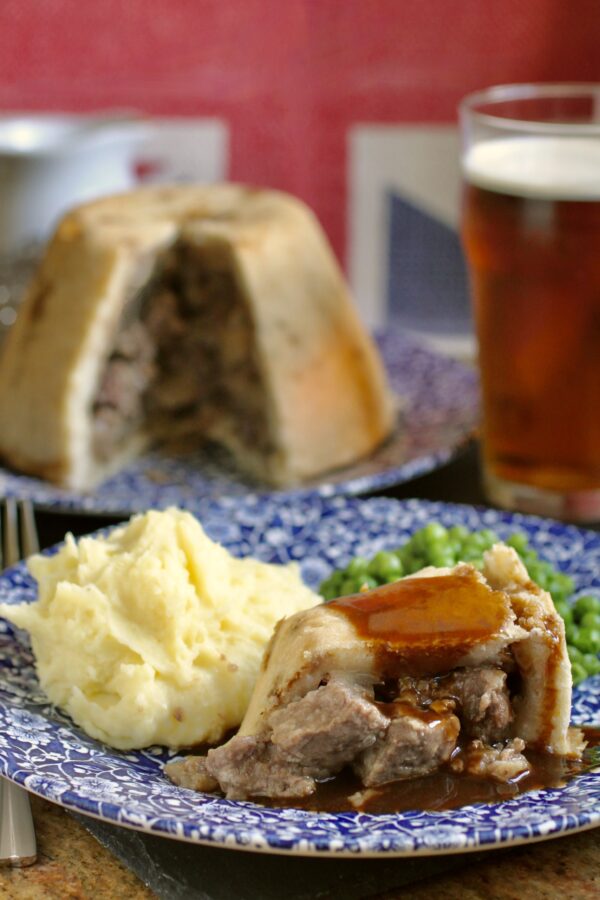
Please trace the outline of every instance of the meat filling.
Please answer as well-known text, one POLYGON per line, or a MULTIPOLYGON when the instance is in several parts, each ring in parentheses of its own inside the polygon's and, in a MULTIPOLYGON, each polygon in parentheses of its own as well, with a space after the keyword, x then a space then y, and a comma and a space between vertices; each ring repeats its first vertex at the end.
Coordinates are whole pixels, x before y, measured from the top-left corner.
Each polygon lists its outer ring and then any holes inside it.
POLYGON ((206 771, 217 780, 228 799, 243 799, 254 796, 277 797, 305 797, 315 791, 315 779, 298 764, 292 764, 280 750, 267 739, 237 735, 221 748, 209 751, 205 763, 206 771))
POLYGON ((468 735, 489 743, 506 739, 513 716, 506 681, 507 677, 505 672, 497 668, 479 668, 453 672, 441 681, 436 696, 456 699, 464 727, 468 735))
POLYGON ((523 741, 508 741, 512 712, 505 671, 494 666, 457 670, 445 676, 428 679, 400 678, 393 686, 385 684, 386 701, 376 700, 374 691, 352 683, 347 678, 333 677, 310 693, 271 712, 261 734, 252 736, 239 735, 206 755, 167 765, 167 773, 175 783, 186 786, 219 784, 228 798, 241 799, 254 796, 275 797, 303 797, 314 792, 317 782, 331 777, 350 765, 368 788, 394 781, 426 775, 446 765, 457 771, 505 782, 521 776, 529 767, 522 753, 523 741))
POLYGON ((450 758, 455 748, 460 729, 460 721, 449 709, 437 711, 419 709, 403 703, 389 704, 392 709, 392 717, 384 734, 368 749, 355 760, 354 768, 367 788, 397 780, 425 775, 437 769, 450 758))
POLYGON ((129 323, 121 333, 105 369, 94 405, 94 450, 99 459, 109 459, 114 451, 129 435, 134 427, 141 421, 144 411, 144 395, 156 374, 155 359, 155 345, 146 327, 140 321, 129 323))
POLYGON ((431 679, 415 679, 408 677, 399 680, 397 688, 398 694, 401 698, 419 705, 428 704, 435 699, 451 699, 455 701, 463 730, 468 736, 481 739, 489 744, 506 739, 513 716, 507 684, 507 674, 503 669, 496 667, 479 667, 481 668, 459 669, 441 678, 431 679))
POLYGON ((490 778, 499 782, 513 781, 526 774, 529 770, 529 764, 522 752, 525 748, 525 744, 523 740, 516 738, 504 744, 500 743, 490 746, 477 739, 468 743, 461 753, 457 754, 452 760, 450 764, 451 769, 456 772, 466 772, 471 775, 483 778, 490 778))
POLYGON ((323 686, 273 713, 270 718, 271 733, 270 740, 289 760, 309 769, 314 777, 328 777, 350 762, 362 751, 374 744, 378 737, 383 735, 388 725, 388 718, 380 712, 362 690, 341 680, 333 679, 323 686))
POLYGON ((93 406, 94 428, 94 452, 100 460, 110 459, 143 422, 159 443, 169 439, 211 437, 211 429, 218 419, 220 431, 234 429, 238 439, 258 449, 268 450, 268 431, 262 399, 260 371, 254 354, 253 326, 245 301, 238 288, 231 262, 223 252, 191 245, 181 240, 165 255, 159 272, 128 307, 118 340, 106 365, 93 406))
POLYGON ((389 721, 365 695, 363 690, 340 680, 334 679, 272 714, 269 721, 270 731, 259 737, 236 736, 223 746, 209 751, 206 760, 206 772, 217 779, 228 798, 243 798, 249 796, 303 796, 314 791, 316 779, 326 778, 338 772, 384 733, 389 721))
POLYGON ((169 772, 171 779, 181 786, 193 790, 211 792, 219 789, 219 782, 208 773, 205 758, 196 756, 190 756, 183 759, 174 761, 169 764, 169 772))

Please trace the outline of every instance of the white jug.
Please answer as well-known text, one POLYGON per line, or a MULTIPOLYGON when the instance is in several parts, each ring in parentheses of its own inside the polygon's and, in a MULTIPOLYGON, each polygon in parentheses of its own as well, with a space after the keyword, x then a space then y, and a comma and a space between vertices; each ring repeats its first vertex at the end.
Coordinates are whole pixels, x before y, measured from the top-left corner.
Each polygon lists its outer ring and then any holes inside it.
POLYGON ((135 185, 134 163, 140 144, 149 133, 148 124, 127 114, 106 114, 90 116, 39 114, 0 115, 0 255, 7 256, 21 253, 28 245, 45 240, 61 214, 74 205, 101 195, 125 190, 135 185))

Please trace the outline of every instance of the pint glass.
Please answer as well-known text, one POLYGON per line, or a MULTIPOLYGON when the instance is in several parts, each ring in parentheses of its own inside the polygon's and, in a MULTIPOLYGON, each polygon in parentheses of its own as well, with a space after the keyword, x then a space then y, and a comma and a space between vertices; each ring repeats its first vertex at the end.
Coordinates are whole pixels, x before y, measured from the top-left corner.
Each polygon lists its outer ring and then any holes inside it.
POLYGON ((462 238, 467 259, 478 342, 483 404, 482 442, 484 487, 489 499, 501 506, 582 521, 600 520, 600 85, 549 84, 496 87, 467 97, 461 105, 463 193, 462 238))

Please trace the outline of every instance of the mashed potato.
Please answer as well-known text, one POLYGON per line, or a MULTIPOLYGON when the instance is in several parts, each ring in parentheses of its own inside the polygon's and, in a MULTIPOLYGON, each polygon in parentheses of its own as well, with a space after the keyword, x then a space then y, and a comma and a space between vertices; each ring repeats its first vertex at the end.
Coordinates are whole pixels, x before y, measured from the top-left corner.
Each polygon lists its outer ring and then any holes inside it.
POLYGON ((322 599, 302 584, 297 567, 265 564, 249 558, 235 559, 221 546, 211 541, 193 515, 173 509, 139 515, 104 538, 84 538, 76 542, 71 534, 56 556, 32 556, 28 565, 39 586, 38 600, 32 604, 0 605, 0 614, 30 632, 40 682, 48 697, 90 735, 120 750, 162 744, 177 748, 203 742, 215 742, 242 720, 256 679, 263 651, 278 619, 314 605, 322 599))

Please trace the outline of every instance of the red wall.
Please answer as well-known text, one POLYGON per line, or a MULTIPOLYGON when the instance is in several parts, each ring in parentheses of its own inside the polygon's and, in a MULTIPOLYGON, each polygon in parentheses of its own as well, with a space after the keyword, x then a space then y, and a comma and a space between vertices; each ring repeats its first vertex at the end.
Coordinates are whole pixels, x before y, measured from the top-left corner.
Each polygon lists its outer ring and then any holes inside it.
POLYGON ((44 109, 84 111, 106 106, 131 106, 154 114, 217 115, 228 121, 231 131, 231 178, 289 189, 313 204, 340 254, 345 240, 345 172, 346 130, 354 121, 453 121, 457 100, 467 91, 494 83, 525 80, 600 80, 600 2, 594 0, 292 0, 71 0, 5 0, 0 6, 0 109, 44 109))

